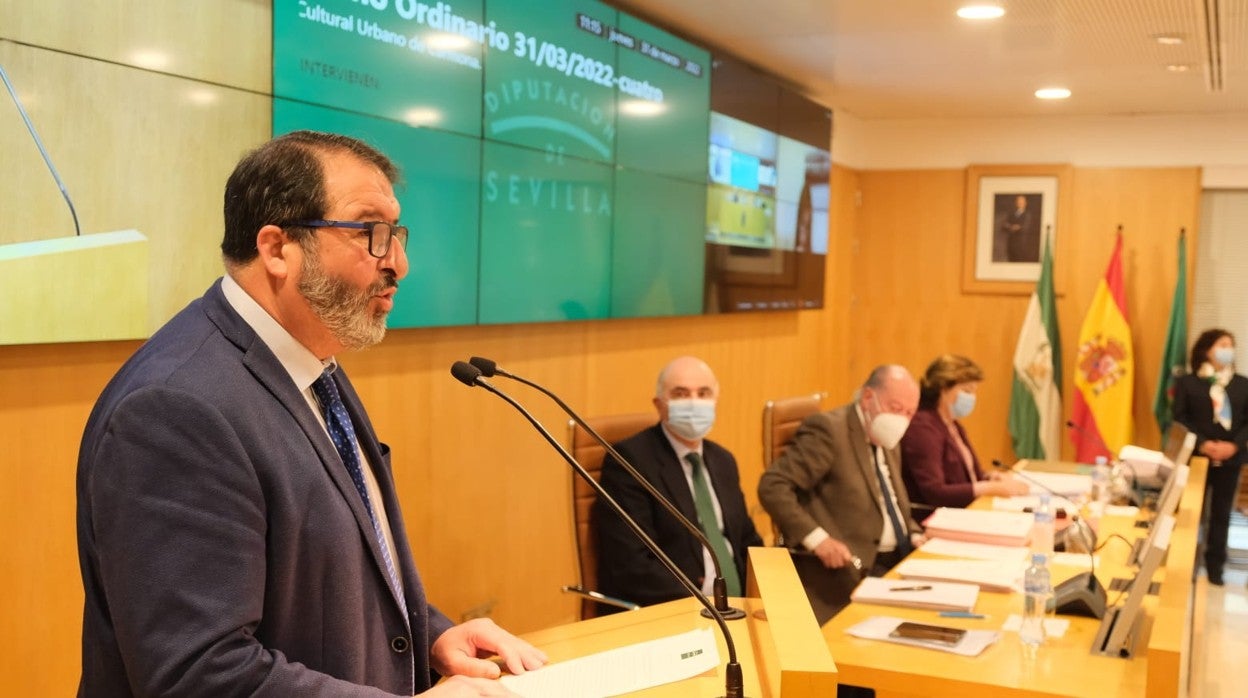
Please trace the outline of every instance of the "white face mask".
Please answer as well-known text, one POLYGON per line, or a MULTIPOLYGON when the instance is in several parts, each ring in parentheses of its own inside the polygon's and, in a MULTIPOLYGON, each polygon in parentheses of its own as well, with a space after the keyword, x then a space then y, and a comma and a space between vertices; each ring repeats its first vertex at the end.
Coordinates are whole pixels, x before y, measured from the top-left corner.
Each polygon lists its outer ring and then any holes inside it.
POLYGON ((877 396, 873 392, 873 398, 876 404, 877 414, 872 418, 868 428, 872 441, 886 449, 894 449, 907 431, 910 421, 908 417, 894 413, 884 412, 877 396))
POLYGON ((1223 366, 1227 366, 1234 363, 1235 351, 1233 347, 1220 346, 1214 349, 1213 353, 1213 357, 1217 363, 1223 366))
POLYGON ((667 425, 672 432, 681 437, 690 440, 702 439, 711 429, 715 420, 715 400, 701 399, 670 399, 668 403, 668 416, 667 425))

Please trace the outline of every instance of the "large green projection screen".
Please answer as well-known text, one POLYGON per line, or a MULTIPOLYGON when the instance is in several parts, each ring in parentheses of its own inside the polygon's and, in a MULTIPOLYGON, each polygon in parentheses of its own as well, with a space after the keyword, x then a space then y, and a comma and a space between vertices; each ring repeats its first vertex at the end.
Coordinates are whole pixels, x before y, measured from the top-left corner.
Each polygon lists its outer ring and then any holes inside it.
POLYGON ((593 0, 522 0, 448 3, 381 0, 326 0, 316 3, 274 0, 274 134, 304 128, 349 133, 377 145, 403 167, 402 221, 411 228, 409 277, 401 284, 391 327, 409 327, 700 313, 703 306, 703 228, 698 219, 706 204, 706 164, 709 129, 709 53, 593 0))

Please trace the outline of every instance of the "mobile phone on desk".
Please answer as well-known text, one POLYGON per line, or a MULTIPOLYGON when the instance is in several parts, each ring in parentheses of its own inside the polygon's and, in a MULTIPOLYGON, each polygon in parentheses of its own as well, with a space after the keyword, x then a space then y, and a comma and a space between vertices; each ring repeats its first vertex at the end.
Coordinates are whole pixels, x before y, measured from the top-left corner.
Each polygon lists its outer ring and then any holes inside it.
POLYGON ((967 633, 965 629, 925 624, 906 621, 900 624, 890 633, 890 637, 895 638, 926 641, 952 647, 957 645, 967 633))

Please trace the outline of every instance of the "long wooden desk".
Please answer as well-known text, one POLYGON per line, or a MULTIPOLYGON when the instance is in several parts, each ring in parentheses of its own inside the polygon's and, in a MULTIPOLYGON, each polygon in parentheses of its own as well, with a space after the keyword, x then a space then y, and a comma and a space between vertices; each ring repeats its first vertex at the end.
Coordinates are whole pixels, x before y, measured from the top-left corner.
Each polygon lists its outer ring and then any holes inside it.
MULTIPOLYGON (((732 599, 733 605, 746 611, 746 618, 728 622, 743 674, 745 693, 752 698, 824 698, 836 695, 837 671, 786 550, 779 548, 750 548, 746 598, 732 599)), ((528 633, 523 637, 546 652, 553 663, 701 628, 711 628, 718 624, 700 615, 701 605, 691 597, 658 605, 528 633)), ((716 628, 721 664, 716 670, 686 680, 628 694, 640 698, 711 698, 723 695, 725 686, 724 671, 728 658, 727 647, 716 628)))
MULTIPOLYGON (((1135 658, 1128 660, 1092 655, 1090 650, 1101 621, 1069 616, 1070 626, 1063 637, 1048 640, 1035 656, 1029 657, 1015 632, 1002 632, 999 641, 975 658, 887 643, 854 638, 843 632, 849 627, 872 616, 890 615, 922 622, 976 629, 999 629, 1011 613, 1022 614, 1022 595, 981 592, 975 610, 986 619, 939 618, 935 612, 876 605, 853 603, 826 624, 822 630, 844 683, 874 688, 880 698, 895 696, 1058 696, 1123 697, 1185 695, 1193 655, 1191 625, 1200 601, 1194 601, 1192 576, 1205 475, 1205 463, 1194 458, 1166 565, 1154 579, 1162 581, 1160 596, 1146 601, 1147 612, 1135 658)), ((1110 540, 1099 552, 1097 576, 1107 588, 1112 577, 1132 577, 1135 571, 1125 565, 1129 547, 1120 540, 1110 540)), ((1101 520, 1100 541, 1106 541, 1114 532, 1131 541, 1146 534, 1130 518, 1106 516, 1101 520)), ((1052 570, 1055 585, 1082 570, 1054 565, 1052 570)), ((1110 604, 1121 600, 1117 591, 1108 593, 1110 604)))

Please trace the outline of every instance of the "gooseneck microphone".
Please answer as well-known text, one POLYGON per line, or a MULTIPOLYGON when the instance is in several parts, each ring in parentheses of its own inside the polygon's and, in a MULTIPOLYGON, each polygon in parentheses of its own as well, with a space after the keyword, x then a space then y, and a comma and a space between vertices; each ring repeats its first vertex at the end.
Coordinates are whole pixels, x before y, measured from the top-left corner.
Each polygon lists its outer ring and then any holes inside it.
MULTIPOLYGON (((1090 571, 1081 572, 1057 585, 1054 589, 1053 607, 1057 613, 1085 616, 1100 619, 1104 616, 1107 604, 1107 592, 1095 575, 1095 537, 1085 521, 1072 515, 1070 524, 1064 533, 1069 538, 1069 532, 1072 528, 1080 538, 1088 552, 1090 560, 1090 571)), ((1023 479, 1055 497, 1062 497, 1043 483, 1005 464, 998 459, 992 459, 993 466, 1023 479)))
POLYGON ((501 398, 519 412, 563 458, 574 470, 622 520, 668 570, 681 585, 702 604, 716 622, 724 638, 729 657, 726 669, 725 698, 744 698, 743 677, 732 636, 723 617, 695 584, 679 568, 588 472, 549 432, 545 427, 518 402, 483 378, 481 369, 466 362, 458 361, 451 366, 451 373, 459 381, 470 387, 479 386, 501 398))
MULTIPOLYGON (((679 511, 672 502, 661 493, 644 477, 595 430, 591 427, 569 406, 553 392, 534 382, 499 368, 494 360, 474 356, 468 362, 485 377, 502 376, 520 382, 537 390, 550 398, 612 456, 633 479, 639 484, 691 534, 696 538, 704 550, 709 551, 714 568, 713 593, 715 610, 727 620, 734 620, 746 617, 744 611, 730 606, 727 599, 727 587, 723 576, 721 564, 702 530, 679 511)), ((710 614, 704 610, 701 615, 710 618, 710 614)))
POLYGON ((25 125, 68 206, 74 224, 76 236, 81 236, 81 230, 75 208, 67 190, 46 149, 27 113, 19 97, 6 72, 0 66, 0 79, 5 85, 25 125))
POLYGON ((1108 459, 1114 457, 1108 446, 1103 439, 1098 433, 1091 432, 1072 420, 1067 419, 1064 425, 1078 434, 1078 442, 1084 442, 1095 437, 1095 441, 1090 445, 1101 448, 1108 459))

